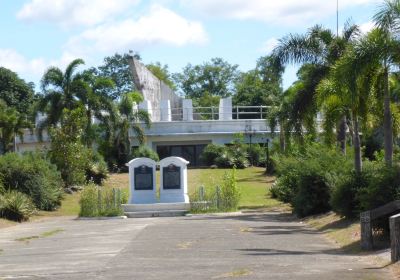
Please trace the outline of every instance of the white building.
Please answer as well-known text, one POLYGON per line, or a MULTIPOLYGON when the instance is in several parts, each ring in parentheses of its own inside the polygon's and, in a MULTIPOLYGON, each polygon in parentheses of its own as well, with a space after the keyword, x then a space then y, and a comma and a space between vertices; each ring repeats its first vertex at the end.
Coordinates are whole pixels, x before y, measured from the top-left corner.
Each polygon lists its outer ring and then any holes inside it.
MULTIPOLYGON (((157 78, 142 64, 133 57, 130 62, 135 84, 142 94, 145 101, 139 104, 139 108, 145 110, 150 114, 152 120, 151 129, 144 128, 146 137, 146 144, 158 153, 161 159, 170 156, 180 156, 190 161, 192 165, 201 165, 200 155, 206 145, 211 143, 218 144, 230 144, 234 139, 236 134, 241 133, 245 136, 245 141, 249 143, 266 143, 271 132, 265 119, 268 108, 264 106, 232 106, 232 98, 221 99, 218 108, 193 108, 191 99, 184 99, 178 96, 164 83, 157 78)), ((131 143, 133 147, 139 144, 131 131, 131 143)))
MULTIPOLYGON (((151 117, 152 123, 150 128, 143 127, 146 138, 146 144, 160 155, 160 159, 170 156, 179 156, 188 160, 193 166, 201 165, 200 155, 207 144, 213 143, 222 145, 231 143, 237 134, 242 133, 247 143, 260 143, 265 144, 271 132, 265 119, 268 108, 264 106, 232 106, 232 98, 221 99, 219 107, 197 108, 192 106, 192 100, 179 97, 164 83, 157 78, 138 60, 132 58, 129 62, 134 78, 134 83, 144 97, 144 102, 138 105, 139 109, 147 111, 151 117)), ((38 141, 37 134, 26 129, 23 140, 16 139, 16 147, 18 152, 31 151, 49 146, 49 138, 45 130, 42 141, 38 141)), ((130 133, 130 140, 132 147, 139 145, 132 130, 130 133)), ((44 116, 38 115, 37 123, 42 120, 44 116)))

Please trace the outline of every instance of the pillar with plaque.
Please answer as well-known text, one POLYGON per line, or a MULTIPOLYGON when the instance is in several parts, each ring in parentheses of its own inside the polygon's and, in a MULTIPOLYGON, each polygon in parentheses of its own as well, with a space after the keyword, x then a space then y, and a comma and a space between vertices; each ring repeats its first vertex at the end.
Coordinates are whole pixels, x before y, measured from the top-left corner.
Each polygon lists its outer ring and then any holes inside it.
POLYGON ((160 168, 160 203, 189 203, 188 189, 187 182, 187 166, 189 162, 182 158, 178 157, 167 157, 159 162, 160 168))
POLYGON ((126 164, 129 168, 130 195, 129 200, 129 204, 145 204, 156 203, 156 162, 148 158, 135 158, 126 164))

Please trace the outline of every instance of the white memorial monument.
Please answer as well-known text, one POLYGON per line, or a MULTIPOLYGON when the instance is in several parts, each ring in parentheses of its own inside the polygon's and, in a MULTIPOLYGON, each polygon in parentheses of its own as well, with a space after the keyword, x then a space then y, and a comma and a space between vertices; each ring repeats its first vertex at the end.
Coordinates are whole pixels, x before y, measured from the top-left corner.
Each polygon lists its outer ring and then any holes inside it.
POLYGON ((160 180, 160 203, 189 203, 188 189, 187 182, 187 166, 189 162, 182 158, 178 157, 167 157, 159 162, 161 175, 160 180))
POLYGON ((147 158, 137 158, 132 160, 126 164, 129 168, 130 195, 128 204, 147 204, 156 203, 156 163, 154 160, 147 158))

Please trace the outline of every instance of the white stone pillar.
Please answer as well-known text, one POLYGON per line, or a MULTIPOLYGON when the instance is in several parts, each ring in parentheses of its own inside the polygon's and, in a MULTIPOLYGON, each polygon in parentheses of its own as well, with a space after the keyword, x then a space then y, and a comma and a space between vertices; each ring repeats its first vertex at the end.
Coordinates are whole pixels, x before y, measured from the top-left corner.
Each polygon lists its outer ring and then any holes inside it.
POLYGON ((129 168, 129 175, 130 189, 129 204, 141 204, 156 203, 156 162, 148 158, 135 158, 126 164, 129 168))
POLYGON ((178 157, 167 157, 159 162, 160 168, 160 203, 189 203, 188 189, 187 182, 187 166, 189 162, 182 158, 178 157))
POLYGON ((160 104, 161 116, 161 121, 166 121, 170 122, 172 118, 171 113, 171 107, 170 100, 161 100, 160 104))
POLYGON ((193 121, 193 109, 192 100, 190 99, 184 99, 182 100, 183 116, 183 121, 193 121))
POLYGON ((143 110, 147 112, 148 113, 151 120, 154 121, 153 118, 153 113, 152 108, 151 101, 147 100, 142 101, 144 102, 139 103, 138 108, 139 110, 143 110))
POLYGON ((219 108, 219 120, 232 120, 232 97, 227 97, 229 98, 224 98, 220 99, 219 108))

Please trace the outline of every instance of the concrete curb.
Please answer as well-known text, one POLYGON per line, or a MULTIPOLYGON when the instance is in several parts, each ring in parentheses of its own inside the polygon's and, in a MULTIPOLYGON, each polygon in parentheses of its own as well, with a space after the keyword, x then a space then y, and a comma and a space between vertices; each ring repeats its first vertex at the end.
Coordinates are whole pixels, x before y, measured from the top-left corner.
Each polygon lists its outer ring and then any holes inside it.
POLYGON ((127 216, 115 216, 113 217, 79 217, 75 219, 77 220, 112 220, 127 219, 127 216))
POLYGON ((191 213, 184 215, 187 217, 193 217, 210 216, 238 216, 243 214, 243 212, 239 211, 235 212, 231 212, 215 213, 207 213, 191 214, 191 213))

